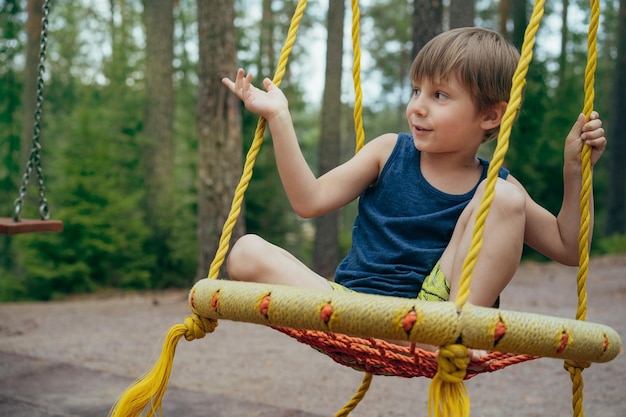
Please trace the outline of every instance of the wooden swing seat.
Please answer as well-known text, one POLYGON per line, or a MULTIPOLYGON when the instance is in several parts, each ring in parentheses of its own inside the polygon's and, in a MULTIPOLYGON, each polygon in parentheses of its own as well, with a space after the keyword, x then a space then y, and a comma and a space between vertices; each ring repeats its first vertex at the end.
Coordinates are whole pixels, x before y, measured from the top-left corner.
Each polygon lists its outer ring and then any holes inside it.
POLYGON ((58 220, 25 219, 21 219, 18 223, 13 218, 7 217, 0 217, 0 234, 6 235, 10 235, 28 233, 57 232, 63 232, 63 222, 58 220))

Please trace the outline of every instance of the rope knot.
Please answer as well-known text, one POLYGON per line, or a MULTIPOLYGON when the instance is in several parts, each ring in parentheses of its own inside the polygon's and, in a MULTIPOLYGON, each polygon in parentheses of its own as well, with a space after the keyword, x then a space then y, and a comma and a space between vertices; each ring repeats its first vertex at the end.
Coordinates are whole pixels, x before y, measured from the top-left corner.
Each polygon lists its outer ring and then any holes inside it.
POLYGON ((184 336, 187 341, 203 338, 206 334, 214 331, 218 324, 219 323, 215 320, 202 317, 196 314, 192 314, 194 315, 187 316, 184 321, 184 324, 187 329, 185 332, 184 336))
POLYGON ((566 370, 572 375, 579 370, 581 371, 591 366, 591 362, 582 362, 571 360, 565 360, 564 363, 564 369, 566 370))
POLYGON ((462 382, 466 374, 467 368, 470 362, 470 359, 467 348, 463 345, 459 344, 454 344, 441 347, 438 356, 438 373, 443 381, 453 383, 462 382))
POLYGON ((464 382, 467 368, 470 362, 470 358, 466 347, 460 344, 454 344, 441 347, 438 356, 438 370, 430 385, 428 401, 429 417, 469 417, 470 409, 469 395, 464 382))

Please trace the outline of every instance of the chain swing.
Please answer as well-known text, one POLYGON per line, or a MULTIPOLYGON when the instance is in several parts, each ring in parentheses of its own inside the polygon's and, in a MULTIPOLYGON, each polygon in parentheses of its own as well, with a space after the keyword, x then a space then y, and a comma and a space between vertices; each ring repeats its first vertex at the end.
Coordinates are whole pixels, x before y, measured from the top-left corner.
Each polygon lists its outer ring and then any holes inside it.
POLYGON ((43 98, 45 59, 47 41, 49 6, 49 0, 45 0, 43 6, 43 12, 41 38, 39 56, 37 86, 36 106, 34 116, 32 147, 22 179, 22 183, 19 189, 17 198, 14 203, 13 217, 0 217, 0 234, 10 235, 22 233, 55 232, 62 232, 64 222, 50 219, 48 202, 45 195, 45 189, 41 158, 41 143, 40 139, 43 108, 43 98), (21 215, 31 174, 34 168, 36 173, 39 193, 39 219, 22 219, 21 215))

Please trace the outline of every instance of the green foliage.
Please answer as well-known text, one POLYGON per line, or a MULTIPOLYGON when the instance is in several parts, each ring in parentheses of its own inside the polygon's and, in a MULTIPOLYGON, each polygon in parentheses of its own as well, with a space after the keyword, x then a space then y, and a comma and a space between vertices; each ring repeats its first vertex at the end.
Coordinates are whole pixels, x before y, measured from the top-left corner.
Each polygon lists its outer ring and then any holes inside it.
POLYGON ((131 112, 107 111, 103 109, 98 113, 91 111, 101 94, 86 93, 71 113, 65 115, 57 114, 58 120, 50 124, 49 133, 54 134, 56 129, 62 129, 66 139, 56 148, 50 150, 55 162, 52 172, 63 173, 62 177, 53 177, 55 188, 54 202, 59 209, 53 214, 64 221, 64 233, 21 237, 14 242, 20 268, 13 271, 12 283, 2 285, 11 289, 12 298, 50 299, 65 293, 86 292, 105 287, 138 288, 151 288, 149 269, 155 258, 141 251, 150 233, 137 208, 142 195, 140 184, 135 174, 139 148, 131 139, 136 121, 132 121, 131 112), (117 125, 127 125, 118 129, 109 128, 117 125))
POLYGON ((18 113, 21 107, 21 96, 22 85, 21 74, 16 67, 22 48, 18 39, 20 35, 18 18, 20 10, 18 1, 8 1, 0 6, 0 61, 3 65, 0 65, 0 210, 0 216, 7 216, 13 214, 12 205, 14 200, 17 196, 20 169, 19 156, 21 121, 18 113))
POLYGON ((558 104, 564 97, 558 96, 551 99, 547 87, 549 74, 547 73, 545 63, 537 61, 531 67, 527 75, 527 83, 524 93, 524 99, 520 113, 512 131, 510 148, 506 158, 505 165, 520 182, 525 185, 526 189, 534 199, 553 213, 558 212, 561 203, 562 191, 563 143, 569 129, 579 113, 579 109, 569 113, 563 109, 563 104, 558 104), (549 111, 556 108, 560 112, 549 111))
POLYGON ((381 91, 394 94, 383 94, 379 96, 380 103, 368 103, 379 111, 380 105, 387 101, 392 105, 400 103, 405 104, 412 85, 409 74, 409 70, 413 59, 412 55, 411 21, 412 11, 409 2, 402 0, 385 0, 374 2, 363 10, 363 36, 362 43, 363 47, 375 62, 374 66, 364 66, 364 79, 381 79, 380 85, 381 91))
POLYGON ((64 294, 86 292, 108 287, 150 289, 150 279, 148 268, 150 259, 140 251, 142 240, 147 234, 147 230, 131 214, 127 217, 119 216, 120 212, 119 207, 112 206, 100 211, 102 202, 82 201, 75 207, 62 211, 61 215, 73 216, 66 222, 64 233, 16 237, 16 243, 20 248, 18 253, 21 269, 0 278, 0 300, 40 299, 45 300, 57 298, 64 294))
POLYGON ((595 245, 596 250, 592 252, 599 255, 610 254, 621 254, 626 253, 626 235, 614 235, 606 237, 602 237, 595 245))

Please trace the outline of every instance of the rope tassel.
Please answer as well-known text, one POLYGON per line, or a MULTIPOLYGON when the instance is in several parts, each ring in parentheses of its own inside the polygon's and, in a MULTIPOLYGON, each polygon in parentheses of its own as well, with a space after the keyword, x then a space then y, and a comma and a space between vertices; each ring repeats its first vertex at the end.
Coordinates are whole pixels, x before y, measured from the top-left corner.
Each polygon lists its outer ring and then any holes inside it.
POLYGON ((470 401, 468 392, 464 382, 464 379, 470 360, 466 346, 458 344, 441 347, 438 357, 438 369, 437 373, 433 378, 429 387, 428 406, 429 417, 469 417, 470 413, 470 401))
POLYGON ((156 415, 161 415, 161 403, 167 387, 173 364, 176 346, 183 335, 187 341, 201 338, 205 336, 207 332, 211 332, 217 327, 217 321, 212 320, 193 315, 186 318, 184 324, 174 325, 167 333, 161 355, 152 369, 128 387, 115 404, 109 417, 139 417, 148 408, 146 417, 152 417, 156 415))

